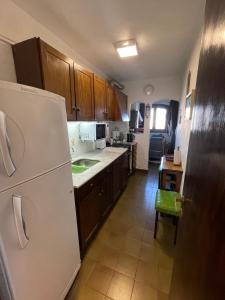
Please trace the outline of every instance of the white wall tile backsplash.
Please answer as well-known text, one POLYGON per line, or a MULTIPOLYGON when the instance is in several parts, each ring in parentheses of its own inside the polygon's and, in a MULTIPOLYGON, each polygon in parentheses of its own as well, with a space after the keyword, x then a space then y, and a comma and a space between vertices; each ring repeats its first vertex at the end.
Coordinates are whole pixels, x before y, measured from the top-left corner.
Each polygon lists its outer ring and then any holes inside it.
POLYGON ((88 141, 82 142, 80 141, 79 136, 79 128, 80 122, 67 122, 69 139, 71 156, 72 158, 80 155, 84 153, 90 152, 95 150, 95 142, 88 141))
POLYGON ((125 138, 126 138, 126 135, 129 131, 129 122, 122 122, 119 121, 115 122, 109 122, 109 136, 112 137, 112 131, 117 130, 118 130, 123 133, 125 138))

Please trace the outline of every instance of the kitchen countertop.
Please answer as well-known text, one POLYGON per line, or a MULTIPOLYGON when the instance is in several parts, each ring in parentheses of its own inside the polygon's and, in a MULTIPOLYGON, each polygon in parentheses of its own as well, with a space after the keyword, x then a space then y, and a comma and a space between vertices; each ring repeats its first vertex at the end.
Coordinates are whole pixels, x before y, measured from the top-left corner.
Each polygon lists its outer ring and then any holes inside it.
POLYGON ((73 185, 76 189, 80 187, 109 165, 115 160, 127 151, 127 149, 125 148, 120 148, 108 147, 101 150, 96 150, 92 152, 85 153, 81 155, 76 157, 72 157, 72 162, 73 162, 80 159, 92 159, 101 161, 99 162, 95 165, 91 167, 87 170, 82 173, 76 174, 72 174, 73 180, 73 185))

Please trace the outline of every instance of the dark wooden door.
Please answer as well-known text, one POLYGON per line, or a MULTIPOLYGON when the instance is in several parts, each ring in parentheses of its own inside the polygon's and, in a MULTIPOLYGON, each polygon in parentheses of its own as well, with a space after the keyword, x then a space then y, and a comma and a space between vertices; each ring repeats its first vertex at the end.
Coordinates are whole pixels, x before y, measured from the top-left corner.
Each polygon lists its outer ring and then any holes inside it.
POLYGON ((107 87, 107 103, 106 107, 107 107, 106 111, 107 115, 106 114, 107 120, 111 120, 111 121, 115 120, 115 108, 116 110, 115 104, 116 106, 115 101, 115 97, 114 88, 108 84, 107 87))
POLYGON ((75 82, 76 104, 77 120, 87 121, 92 120, 94 120, 94 108, 93 87, 93 73, 86 70, 85 69, 76 67, 75 74, 75 82))
POLYGON ((183 214, 179 227, 176 256, 170 296, 170 300, 220 300, 225 299, 225 41, 224 37, 225 27, 225 1, 221 0, 206 0, 205 24, 202 48, 200 58, 196 92, 196 101, 191 132, 186 177, 185 176, 184 197, 193 201, 184 203, 183 214))
POLYGON ((95 75, 94 78, 94 92, 95 110, 95 119, 99 121, 102 121, 107 119, 106 114, 106 82, 104 79, 100 78, 95 75))
POLYGON ((42 63, 43 77, 44 89, 60 95, 64 97, 66 101, 66 108, 68 120, 75 120, 76 118, 75 104, 74 81, 74 71, 73 60, 67 57, 52 47, 40 40, 41 54, 42 63))

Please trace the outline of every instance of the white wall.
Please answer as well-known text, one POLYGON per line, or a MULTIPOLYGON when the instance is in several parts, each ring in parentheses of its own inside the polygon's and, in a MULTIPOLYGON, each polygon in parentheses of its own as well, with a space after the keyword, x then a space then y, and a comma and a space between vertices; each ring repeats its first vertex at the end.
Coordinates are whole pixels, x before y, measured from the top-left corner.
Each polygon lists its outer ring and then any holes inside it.
POLYGON ((13 44, 33 37, 40 37, 46 42, 60 51, 66 55, 72 58, 78 64, 80 64, 90 69, 97 74, 105 78, 107 76, 103 73, 96 67, 90 64, 87 59, 78 54, 75 49, 71 49, 63 40, 59 38, 38 22, 14 3, 10 0, 1 0, 0 5, 1 5, 0 14, 0 38, 8 41, 13 44))
MULTIPOLYGON (((179 114, 179 120, 181 116, 181 122, 179 125, 178 123, 177 132, 176 146, 180 146, 182 162, 182 166, 185 174, 187 158, 188 151, 191 126, 192 120, 186 120, 185 117, 185 107, 186 93, 186 89, 187 79, 189 71, 191 72, 191 75, 190 90, 195 89, 196 85, 197 76, 199 61, 199 59, 201 47, 202 31, 201 31, 195 44, 189 61, 187 65, 184 77, 183 76, 182 89, 181 102, 179 114)), ((184 176, 183 177, 183 178, 181 186, 181 191, 183 190, 184 176)))
MULTIPOLYGON (((128 95, 129 106, 129 111, 132 103, 139 102, 144 102, 145 104, 149 103, 151 104, 155 102, 155 101, 168 99, 169 100, 175 100, 180 101, 181 85, 181 78, 167 77, 165 78, 152 78, 144 80, 132 81, 123 82, 125 85, 125 91, 128 95), (143 89, 148 84, 152 84, 154 87, 154 93, 150 96, 145 96, 143 89)), ((136 134, 136 140, 138 144, 137 157, 137 168, 139 169, 148 170, 149 149, 150 129, 150 118, 145 118, 145 125, 143 134, 136 134)))
POLYGON ((16 82, 16 76, 13 58, 11 46, 9 43, 4 42, 0 40, 0 80, 8 81, 12 82, 16 82))

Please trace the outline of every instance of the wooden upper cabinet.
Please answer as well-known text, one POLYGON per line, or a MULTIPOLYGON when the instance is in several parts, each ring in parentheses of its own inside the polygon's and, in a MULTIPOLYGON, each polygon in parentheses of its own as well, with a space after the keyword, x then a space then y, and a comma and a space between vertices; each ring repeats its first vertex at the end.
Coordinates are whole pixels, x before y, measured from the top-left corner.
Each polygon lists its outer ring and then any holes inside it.
POLYGON ((114 88, 108 84, 107 85, 107 93, 106 110, 106 114, 107 120, 113 121, 115 118, 115 112, 116 106, 115 95, 114 88))
POLYGON ((76 67, 75 72, 75 82, 76 102, 76 106, 77 120, 83 121, 94 120, 94 103, 93 86, 93 82, 94 74, 86 70, 81 67, 76 67))
POLYGON ((117 121, 128 121, 128 110, 127 105, 128 99, 127 95, 120 91, 119 89, 115 88, 115 99, 116 103, 115 108, 115 116, 114 120, 117 121))
POLYGON ((106 114, 106 81, 103 79, 95 75, 94 76, 94 92, 95 110, 95 120, 102 121, 107 119, 106 114))
POLYGON ((66 101, 67 120, 76 120, 75 101, 74 76, 74 65, 73 60, 67 57, 55 49, 44 42, 39 38, 33 38, 14 45, 13 50, 14 59, 18 83, 24 84, 35 87, 44 89, 51 92, 58 94, 64 97, 66 101))

